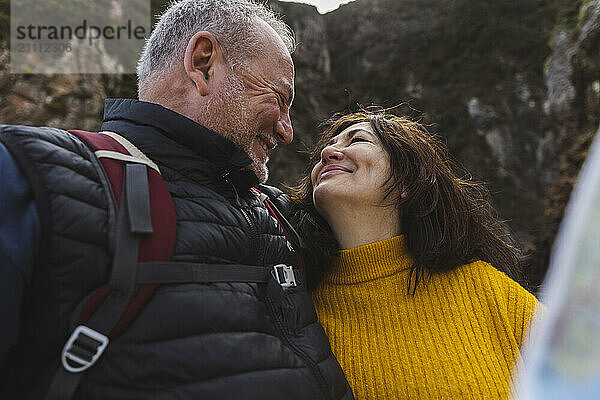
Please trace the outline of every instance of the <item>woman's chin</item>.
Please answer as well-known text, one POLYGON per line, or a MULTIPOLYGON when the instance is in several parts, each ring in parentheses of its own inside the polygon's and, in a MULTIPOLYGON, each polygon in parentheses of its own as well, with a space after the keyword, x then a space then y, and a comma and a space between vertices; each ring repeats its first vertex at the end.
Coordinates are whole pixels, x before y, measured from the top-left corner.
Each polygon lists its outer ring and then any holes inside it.
POLYGON ((327 185, 321 183, 320 185, 316 187, 313 191, 313 201, 317 209, 327 206, 332 199, 335 195, 335 190, 327 185))
POLYGON ((348 193, 337 185, 320 184, 313 192, 313 201, 317 210, 322 214, 324 213, 320 210, 327 210, 333 207, 337 208, 342 207, 348 203, 348 193))

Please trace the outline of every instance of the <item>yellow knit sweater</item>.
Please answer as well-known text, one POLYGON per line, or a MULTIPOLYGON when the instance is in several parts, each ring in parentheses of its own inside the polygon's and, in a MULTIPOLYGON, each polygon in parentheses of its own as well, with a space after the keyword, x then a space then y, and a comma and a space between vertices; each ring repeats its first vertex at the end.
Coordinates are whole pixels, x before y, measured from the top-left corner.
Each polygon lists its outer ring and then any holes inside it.
POLYGON ((411 258, 407 253, 402 235, 390 239, 343 251, 334 262, 331 271, 313 295, 318 315, 330 339, 333 351, 339 361, 358 400, 395 399, 507 399, 510 391, 510 378, 513 367, 520 359, 519 348, 537 302, 534 296, 487 263, 479 261, 461 267, 451 272, 434 275, 426 285, 420 284, 414 296, 407 294, 409 268, 412 264, 411 258))

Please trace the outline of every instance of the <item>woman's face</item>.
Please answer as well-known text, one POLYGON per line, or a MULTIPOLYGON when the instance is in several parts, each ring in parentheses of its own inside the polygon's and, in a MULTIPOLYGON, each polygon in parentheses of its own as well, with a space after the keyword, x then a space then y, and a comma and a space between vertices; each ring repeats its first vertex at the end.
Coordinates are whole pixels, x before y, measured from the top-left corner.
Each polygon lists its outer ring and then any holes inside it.
POLYGON ((390 162, 389 157, 375 133, 369 122, 361 122, 350 126, 332 139, 321 152, 321 161, 314 166, 310 176, 313 188, 313 201, 317 210, 325 214, 329 206, 337 207, 352 204, 363 206, 372 205, 382 205, 385 194, 385 183, 390 174, 390 162))

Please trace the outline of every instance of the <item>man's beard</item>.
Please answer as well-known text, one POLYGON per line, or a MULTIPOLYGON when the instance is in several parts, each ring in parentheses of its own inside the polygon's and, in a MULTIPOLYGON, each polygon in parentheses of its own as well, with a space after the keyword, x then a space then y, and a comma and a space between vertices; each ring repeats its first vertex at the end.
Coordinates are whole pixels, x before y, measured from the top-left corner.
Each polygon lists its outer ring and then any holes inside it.
POLYGON ((252 127, 248 110, 243 95, 245 89, 243 81, 233 73, 225 77, 217 92, 211 98, 202 109, 198 119, 203 125, 228 139, 240 147, 252 158, 253 162, 249 167, 256 175, 260 183, 266 182, 268 175, 268 170, 266 166, 268 159, 260 161, 254 151, 253 142, 259 133, 252 127))

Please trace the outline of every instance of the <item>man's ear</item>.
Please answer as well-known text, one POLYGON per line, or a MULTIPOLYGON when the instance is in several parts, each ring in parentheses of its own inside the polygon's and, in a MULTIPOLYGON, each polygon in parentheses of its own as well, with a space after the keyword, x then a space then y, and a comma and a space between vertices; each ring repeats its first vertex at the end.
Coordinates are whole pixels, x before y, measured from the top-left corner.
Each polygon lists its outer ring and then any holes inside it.
POLYGON ((217 41, 211 33, 204 31, 199 31, 189 40, 184 57, 184 65, 186 73, 190 79, 194 82, 200 94, 203 96, 209 94, 209 81, 213 79, 214 75, 214 67, 218 60, 218 51, 219 47, 217 41))

